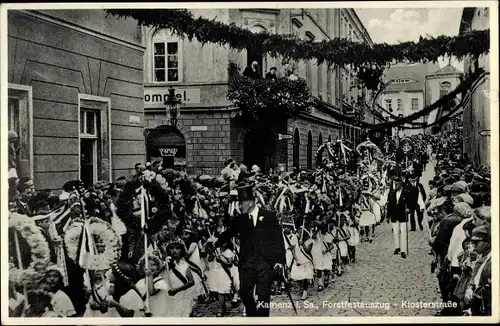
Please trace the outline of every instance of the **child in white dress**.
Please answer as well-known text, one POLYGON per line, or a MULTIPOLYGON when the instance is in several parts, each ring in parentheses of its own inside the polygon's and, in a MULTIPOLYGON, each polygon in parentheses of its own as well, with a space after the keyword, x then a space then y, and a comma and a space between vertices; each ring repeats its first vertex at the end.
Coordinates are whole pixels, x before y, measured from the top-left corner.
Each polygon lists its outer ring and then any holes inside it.
POLYGON ((41 294, 50 297, 50 305, 45 308, 45 312, 41 317, 72 317, 76 315, 76 312, 72 302, 66 293, 62 291, 64 286, 62 273, 56 265, 48 266, 44 281, 40 290, 41 294))
POLYGON ((113 289, 112 284, 107 276, 105 271, 89 271, 89 275, 91 283, 91 294, 84 313, 83 317, 120 317, 115 307, 109 306, 107 300, 110 295, 112 295, 113 289))
POLYGON ((288 274, 290 273, 294 258, 293 251, 293 246, 290 241, 291 237, 291 233, 293 232, 293 224, 291 223, 282 223, 283 235, 284 244, 285 248, 286 268, 286 270, 288 274))
POLYGON ((197 234, 190 228, 185 228, 183 234, 182 239, 186 244, 187 248, 186 261, 190 266, 190 267, 195 283, 193 291, 195 296, 197 297, 200 302, 203 302, 208 295, 208 290, 204 281, 205 275, 204 267, 204 263, 202 259, 200 254, 200 250, 197 239, 197 234))
POLYGON ((235 289, 234 293, 233 294, 232 305, 235 306, 240 302, 239 293, 240 288, 239 271, 238 267, 239 263, 239 252, 240 248, 238 239, 234 239, 233 244, 233 248, 234 255, 233 264, 230 270, 233 278, 233 282, 235 289))
POLYGON ((346 215, 342 214, 341 213, 340 218, 340 225, 338 229, 337 230, 337 234, 336 239, 338 242, 341 260, 343 265, 344 266, 349 263, 349 257, 348 242, 350 238, 349 224, 348 226, 347 221, 346 215))
POLYGON ((314 266, 318 279, 318 291, 322 291, 327 285, 328 287, 330 272, 332 269, 332 254, 331 252, 333 248, 333 237, 328 231, 328 225, 324 223, 320 225, 313 238, 313 244, 311 252, 313 259, 314 266))
POLYGON ((350 215, 349 211, 345 211, 344 214, 346 218, 346 225, 348 228, 349 234, 348 245, 348 249, 349 253, 350 263, 355 263, 356 247, 360 241, 360 233, 356 224, 355 223, 355 219, 351 218, 350 215))
POLYGON ((195 303, 194 280, 189 264, 187 263, 185 259, 187 251, 185 244, 181 239, 176 237, 166 244, 167 254, 168 252, 166 267, 163 274, 168 286, 168 294, 164 310, 166 310, 165 317, 190 317, 195 303))
POLYGON ((235 254, 231 249, 229 244, 225 244, 221 249, 216 248, 210 255, 210 269, 207 276, 208 284, 210 291, 217 294, 219 305, 216 317, 220 317, 224 316, 226 308, 226 296, 233 292, 238 292, 234 284, 234 274, 237 274, 234 268, 234 264, 235 254))
POLYGON ((287 235, 290 245, 292 248, 293 261, 291 266, 290 277, 292 281, 298 281, 301 285, 302 291, 302 295, 301 299, 303 300, 307 299, 308 293, 308 281, 314 279, 314 270, 313 259, 311 254, 311 250, 313 245, 313 240, 310 238, 308 233, 304 230, 302 240, 300 240, 297 231, 291 232, 287 235))
MULTIPOLYGON (((157 317, 166 317, 165 307, 167 302, 167 284, 161 274, 163 264, 160 258, 155 254, 148 254, 148 264, 149 268, 145 268, 145 255, 138 261, 138 271, 146 277, 141 279, 124 295, 120 299, 119 305, 126 309, 126 313, 120 313, 120 315, 127 317, 143 315, 157 317), (147 303, 149 303, 149 312, 147 309, 147 303), (147 287, 146 285, 147 278, 147 287)), ((121 310, 117 308, 118 312, 121 310)))

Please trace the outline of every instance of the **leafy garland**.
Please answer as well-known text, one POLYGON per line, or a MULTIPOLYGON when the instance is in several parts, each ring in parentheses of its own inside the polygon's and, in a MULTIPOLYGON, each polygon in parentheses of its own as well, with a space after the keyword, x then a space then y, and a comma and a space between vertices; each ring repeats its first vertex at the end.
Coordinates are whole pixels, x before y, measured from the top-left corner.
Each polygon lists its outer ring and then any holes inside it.
POLYGON ((480 68, 469 76, 466 80, 462 82, 452 91, 435 102, 429 105, 417 112, 399 119, 383 123, 373 124, 357 120, 356 119, 342 114, 335 111, 330 111, 329 114, 334 118, 341 121, 367 129, 385 129, 399 126, 418 119, 441 107, 449 105, 456 96, 469 89, 483 74, 484 70, 480 68))
POLYGON ((243 76, 239 73, 238 66, 234 63, 230 63, 228 70, 229 76, 228 95, 228 99, 232 101, 253 119, 263 121, 268 121, 281 120, 295 117, 302 112, 307 112, 313 104, 314 101, 309 89, 305 80, 301 78, 294 80, 290 80, 287 78, 277 78, 277 80, 261 79, 256 79, 243 76))
POLYGON ((247 29, 238 26, 234 23, 228 24, 201 17, 195 18, 192 13, 185 9, 113 9, 105 11, 109 14, 120 17, 130 17, 136 19, 140 25, 170 29, 174 33, 191 41, 195 37, 201 44, 212 43, 223 45, 228 45, 232 48, 240 51, 246 49, 260 50, 274 57, 281 56, 288 59, 297 60, 316 60, 318 64, 325 62, 329 67, 333 66, 348 67, 354 71, 361 83, 369 89, 378 89, 382 82, 381 78, 383 71, 390 65, 397 62, 436 62, 441 56, 453 56, 460 59, 468 55, 475 57, 488 53, 490 47, 489 30, 475 31, 452 37, 444 36, 424 38, 420 37, 419 42, 404 42, 392 45, 382 43, 370 45, 365 43, 354 42, 344 38, 336 38, 319 42, 312 42, 298 39, 289 35, 271 34, 266 32, 254 33, 247 29))

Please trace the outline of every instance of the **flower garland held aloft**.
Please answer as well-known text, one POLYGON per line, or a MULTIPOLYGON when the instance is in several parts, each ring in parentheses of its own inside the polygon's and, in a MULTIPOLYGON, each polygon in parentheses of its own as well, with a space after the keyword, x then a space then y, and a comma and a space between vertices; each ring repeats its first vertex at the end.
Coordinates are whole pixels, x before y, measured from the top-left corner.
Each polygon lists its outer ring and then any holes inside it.
MULTIPOLYGON (((25 284, 29 287, 35 284, 37 280, 43 278, 44 273, 50 261, 50 252, 49 245, 46 240, 41 231, 32 219, 27 216, 16 213, 9 213, 9 229, 19 234, 30 247, 31 259, 29 266, 24 266, 22 271, 13 264, 10 266, 9 273, 10 280, 17 285, 21 286, 25 284)), ((15 260, 19 260, 17 256, 15 260)))
MULTIPOLYGON (((84 266, 80 267, 91 270, 107 270, 120 258, 122 244, 121 239, 112 228, 110 224, 96 217, 91 217, 89 221, 89 230, 95 244, 96 250, 95 255, 87 255, 84 260, 84 266)), ((78 255, 80 248, 82 236, 85 236, 84 231, 84 221, 81 219, 77 219, 72 222, 68 228, 64 238, 69 257, 78 263, 78 255)))
POLYGON ((275 57, 280 56, 294 60, 316 60, 318 64, 325 62, 330 66, 351 67, 365 86, 370 89, 377 89, 381 83, 381 78, 384 68, 396 62, 436 62, 441 56, 453 56, 460 59, 467 55, 478 57, 489 52, 490 45, 489 30, 475 31, 453 37, 449 36, 441 36, 434 38, 420 38, 419 42, 404 42, 392 45, 382 43, 370 45, 365 43, 354 42, 344 38, 336 38, 319 42, 312 42, 295 38, 289 35, 271 34, 266 32, 254 33, 233 23, 227 24, 215 20, 201 17, 195 18, 192 13, 185 9, 110 9, 106 13, 120 17, 130 17, 136 19, 140 25, 171 29, 176 34, 191 41, 194 37, 202 44, 211 43, 227 45, 236 50, 248 49, 261 51, 275 57))

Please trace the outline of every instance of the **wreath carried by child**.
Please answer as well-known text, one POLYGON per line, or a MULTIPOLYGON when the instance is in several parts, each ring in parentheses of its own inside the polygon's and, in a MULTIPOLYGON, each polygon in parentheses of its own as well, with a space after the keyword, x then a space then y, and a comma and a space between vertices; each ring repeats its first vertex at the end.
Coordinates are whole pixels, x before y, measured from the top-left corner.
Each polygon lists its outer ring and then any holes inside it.
POLYGON ((51 258, 49 245, 42 233, 40 229, 30 217, 16 213, 10 213, 9 218, 9 237, 13 236, 15 240, 10 246, 14 246, 11 251, 13 257, 18 264, 11 263, 9 267, 9 280, 15 284, 20 286, 25 285, 29 288, 31 284, 35 284, 37 280, 42 278, 49 263, 51 258), (29 261, 27 256, 28 251, 30 256, 29 261), (23 263, 22 269, 18 267, 23 263))
POLYGON ((120 258, 122 244, 120 236, 115 232, 110 224, 100 218, 92 217, 87 221, 81 219, 77 219, 72 222, 67 230, 64 238, 69 257, 83 268, 91 270, 107 270, 120 258))

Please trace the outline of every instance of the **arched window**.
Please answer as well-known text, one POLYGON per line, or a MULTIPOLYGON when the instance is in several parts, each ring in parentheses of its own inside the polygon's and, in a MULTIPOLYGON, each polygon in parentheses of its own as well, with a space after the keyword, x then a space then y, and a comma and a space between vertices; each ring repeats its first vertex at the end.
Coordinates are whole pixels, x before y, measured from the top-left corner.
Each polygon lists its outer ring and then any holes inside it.
POLYGON ((166 30, 164 29, 159 29, 153 34, 152 41, 152 57, 153 81, 158 82, 177 82, 182 81, 182 43, 180 39, 166 30))
POLYGON ((446 81, 440 84, 440 98, 441 98, 449 93, 451 89, 451 83, 446 81))
POLYGON ((293 143, 293 167, 296 168, 300 168, 300 137, 298 129, 295 129, 293 143))
MULTIPOLYGON (((319 134, 318 143, 318 149, 323 143, 323 138, 321 133, 319 134)), ((323 160, 323 151, 322 151, 318 158, 319 161, 315 163, 317 164, 321 163, 323 160)))
POLYGON ((310 130, 308 134, 307 153, 307 169, 312 169, 312 149, 313 145, 312 134, 310 130))

